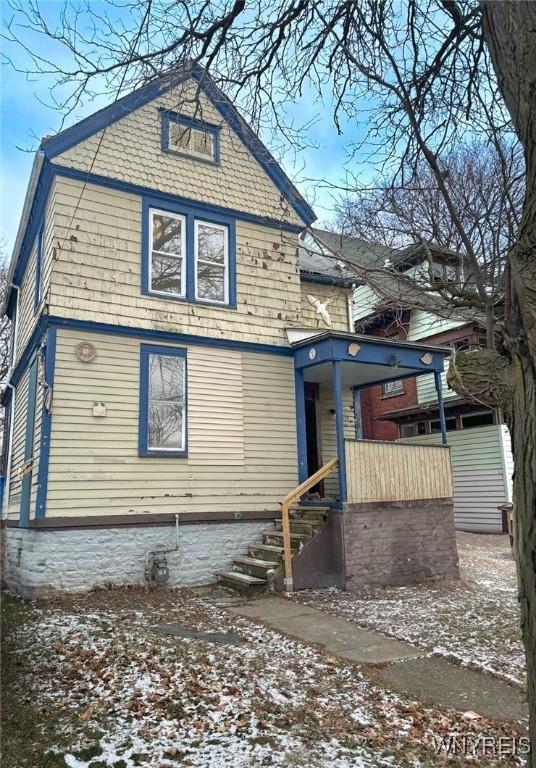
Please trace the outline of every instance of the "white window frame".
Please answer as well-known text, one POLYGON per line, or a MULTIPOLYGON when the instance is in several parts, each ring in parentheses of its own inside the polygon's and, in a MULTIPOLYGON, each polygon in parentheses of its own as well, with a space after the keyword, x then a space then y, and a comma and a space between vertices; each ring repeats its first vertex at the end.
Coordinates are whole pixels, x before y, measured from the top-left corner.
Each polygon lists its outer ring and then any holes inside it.
POLYGON ((216 142, 214 133, 212 131, 189 125, 176 121, 170 120, 168 124, 168 146, 172 152, 189 156, 214 163, 216 160, 216 142), (189 141, 187 147, 173 145, 171 148, 171 125, 173 124, 185 131, 189 131, 189 141), (194 149, 194 132, 200 134, 208 135, 211 139, 211 150, 210 154, 205 154, 194 149))
POLYGON ((389 395, 404 394, 404 387, 403 380, 399 379, 387 381, 383 383, 383 395, 389 395), (394 385, 395 383, 397 388, 389 389, 390 386, 394 385))
POLYGON ((187 274, 186 232, 187 222, 187 216, 164 210, 150 207, 148 212, 149 218, 149 251, 148 255, 149 261, 148 265, 149 277, 149 293, 161 296, 166 297, 186 298, 187 274), (161 291, 153 288, 152 282, 153 278, 153 269, 152 264, 153 252, 165 257, 174 258, 181 261, 181 293, 161 291), (179 220, 181 221, 181 255, 170 254, 162 251, 158 251, 153 248, 153 219, 154 215, 159 215, 168 218, 179 220))
MULTIPOLYGON (((186 429, 187 407, 186 357, 182 355, 174 355, 156 351, 154 352, 149 352, 147 358, 148 371, 146 403, 147 411, 146 417, 147 421, 146 449, 147 453, 159 453, 182 454, 186 452, 186 429), (183 397, 181 407, 182 414, 181 425, 181 447, 162 447, 150 445, 149 439, 150 427, 149 423, 150 415, 151 394, 150 383, 150 372, 151 358, 156 356, 173 358, 180 361, 183 368, 183 397)), ((171 404, 175 404, 175 401, 159 400, 155 400, 156 403, 171 404)))
POLYGON ((229 226, 220 224, 199 218, 194 219, 194 243, 195 299, 196 301, 219 305, 227 305, 229 302, 229 226), (198 233, 199 225, 213 227, 211 228, 223 231, 224 235, 224 259, 223 264, 209 261, 205 259, 199 259, 198 254, 198 233), (203 264, 208 264, 224 269, 224 298, 221 300, 209 299, 205 297, 200 297, 198 293, 198 265, 199 261, 203 264))

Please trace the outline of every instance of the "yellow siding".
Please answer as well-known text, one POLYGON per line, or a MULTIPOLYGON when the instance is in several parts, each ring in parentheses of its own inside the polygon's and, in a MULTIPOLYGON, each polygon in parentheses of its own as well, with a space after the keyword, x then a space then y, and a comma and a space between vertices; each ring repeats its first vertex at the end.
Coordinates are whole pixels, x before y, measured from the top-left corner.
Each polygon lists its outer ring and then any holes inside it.
POLYGON ((196 116, 221 127, 220 134, 221 162, 219 166, 161 151, 161 122, 160 107, 190 115, 194 114, 195 105, 184 101, 195 97, 195 87, 191 81, 163 95, 130 114, 98 133, 58 156, 55 162, 154 189, 188 198, 297 224, 302 223, 263 169, 209 101, 202 95, 200 103, 201 113, 196 116))
MULTIPOLYGON (((337 456, 336 428, 335 415, 331 412, 335 409, 332 386, 320 384, 319 404, 320 438, 323 464, 337 456)), ((353 406, 353 395, 351 389, 344 387, 343 393, 344 427, 345 438, 355 438, 355 416, 353 406)), ((338 497, 338 478, 337 473, 333 472, 324 480, 324 492, 327 497, 338 497)))
POLYGON ((131 338, 58 330, 47 516, 173 512, 277 510, 279 501, 297 482, 293 370, 292 360, 275 356, 193 346, 187 346, 188 374, 188 458, 139 457, 138 452, 139 363, 140 340, 131 338), (79 363, 73 351, 81 340, 91 341, 97 349, 97 358, 91 363, 79 363), (107 417, 99 418, 92 416, 92 405, 98 399, 107 404, 107 417))
POLYGON ((217 308, 141 295, 141 197, 93 185, 84 186, 79 182, 58 177, 54 188, 56 239, 63 243, 68 226, 71 232, 54 262, 50 301, 50 313, 79 319, 146 327, 161 330, 286 345, 285 327, 299 324, 300 290, 297 261, 297 236, 249 223, 237 222, 237 310, 217 308))
POLYGON ((18 505, 20 501, 21 485, 21 478, 19 475, 19 470, 24 462, 25 441, 26 431, 26 417, 28 401, 28 394, 29 372, 27 368, 20 380, 16 390, 14 414, 12 451, 11 452, 10 504, 17 506, 13 511, 18 514, 18 505))
POLYGON ((318 328, 324 330, 349 331, 349 317, 348 300, 351 290, 336 286, 323 285, 318 283, 301 282, 301 300, 300 323, 307 328, 318 328), (324 322, 308 299, 308 295, 319 299, 321 303, 326 303, 326 307, 331 319, 331 328, 324 322))

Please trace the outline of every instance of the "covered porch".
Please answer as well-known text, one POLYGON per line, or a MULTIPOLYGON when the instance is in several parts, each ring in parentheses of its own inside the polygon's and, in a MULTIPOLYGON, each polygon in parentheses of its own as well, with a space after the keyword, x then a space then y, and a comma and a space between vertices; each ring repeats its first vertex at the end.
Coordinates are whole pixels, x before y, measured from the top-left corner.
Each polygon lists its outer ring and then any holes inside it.
POLYGON ((444 360, 451 352, 448 348, 341 332, 325 332, 294 342, 298 459, 300 485, 334 458, 338 459, 331 472, 336 473, 334 482, 323 476, 313 490, 333 504, 407 501, 452 497, 452 482, 441 383, 444 360), (363 388, 425 374, 433 374, 437 393, 443 446, 425 446, 362 440, 360 394, 363 388))

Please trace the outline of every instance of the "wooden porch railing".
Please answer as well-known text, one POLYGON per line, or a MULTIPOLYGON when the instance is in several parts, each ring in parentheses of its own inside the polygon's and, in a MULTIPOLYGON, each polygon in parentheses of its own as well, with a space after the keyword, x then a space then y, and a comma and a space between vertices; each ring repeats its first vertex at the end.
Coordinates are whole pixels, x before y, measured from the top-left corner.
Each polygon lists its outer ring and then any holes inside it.
POLYGON ((284 579, 285 591, 289 592, 293 591, 292 562, 292 557, 290 537, 289 509, 291 505, 310 489, 332 472, 338 464, 338 458, 333 458, 306 480, 289 493, 281 502, 282 518, 283 545, 284 549, 284 579))

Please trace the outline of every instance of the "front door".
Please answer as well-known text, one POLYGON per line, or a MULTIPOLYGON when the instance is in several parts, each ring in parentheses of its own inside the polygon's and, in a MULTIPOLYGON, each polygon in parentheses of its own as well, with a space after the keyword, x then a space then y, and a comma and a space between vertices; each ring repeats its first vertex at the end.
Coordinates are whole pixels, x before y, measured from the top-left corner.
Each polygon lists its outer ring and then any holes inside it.
MULTIPOLYGON (((305 382, 305 404, 306 426, 308 476, 314 474, 322 465, 322 461, 320 445, 320 436, 318 410, 319 396, 319 385, 315 383, 311 383, 305 382)), ((318 493, 323 497, 323 480, 311 489, 310 493, 318 493)))

